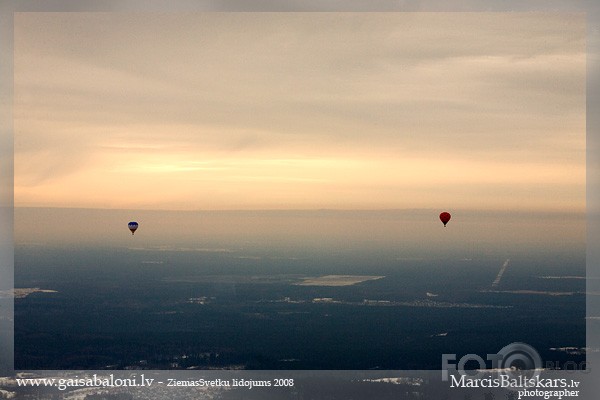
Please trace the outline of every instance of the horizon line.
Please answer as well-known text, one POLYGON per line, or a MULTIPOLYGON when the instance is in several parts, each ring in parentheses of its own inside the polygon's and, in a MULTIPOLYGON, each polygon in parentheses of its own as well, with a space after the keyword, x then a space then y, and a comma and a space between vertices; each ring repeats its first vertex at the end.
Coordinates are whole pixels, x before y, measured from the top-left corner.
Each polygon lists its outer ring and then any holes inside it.
POLYGON ((588 209, 580 210, 544 209, 539 210, 525 209, 476 208, 441 208, 425 207, 421 208, 417 207, 397 208, 248 208, 202 209, 152 208, 119 208, 97 207, 79 207, 57 206, 49 206, 13 205, 13 209, 44 209, 67 210, 84 210, 107 211, 166 212, 389 212, 408 211, 461 212, 474 212, 478 213, 483 212, 525 214, 566 214, 575 215, 579 214, 586 215, 588 209))

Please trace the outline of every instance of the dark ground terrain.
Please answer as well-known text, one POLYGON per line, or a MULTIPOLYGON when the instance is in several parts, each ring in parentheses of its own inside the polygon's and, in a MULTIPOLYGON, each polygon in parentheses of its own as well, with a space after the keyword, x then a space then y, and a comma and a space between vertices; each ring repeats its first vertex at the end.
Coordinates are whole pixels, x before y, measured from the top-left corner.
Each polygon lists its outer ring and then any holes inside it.
POLYGON ((552 252, 474 255, 472 259, 460 259, 456 256, 400 259, 391 252, 374 254, 349 251, 343 254, 312 250, 302 257, 290 256, 284 251, 272 256, 268 251, 206 251, 99 247, 95 248, 30 245, 15 248, 15 288, 37 288, 57 292, 37 292, 15 299, 15 368, 19 370, 50 369, 204 369, 208 368, 279 369, 411 369, 440 369, 442 353, 491 355, 511 342, 524 342, 536 348, 545 362, 580 362, 586 358, 576 349, 585 347, 585 261, 581 254, 560 250, 552 252), (306 278, 328 275, 360 275, 384 277, 347 286, 297 286, 306 278), (497 287, 491 287, 506 259, 511 259, 497 287))

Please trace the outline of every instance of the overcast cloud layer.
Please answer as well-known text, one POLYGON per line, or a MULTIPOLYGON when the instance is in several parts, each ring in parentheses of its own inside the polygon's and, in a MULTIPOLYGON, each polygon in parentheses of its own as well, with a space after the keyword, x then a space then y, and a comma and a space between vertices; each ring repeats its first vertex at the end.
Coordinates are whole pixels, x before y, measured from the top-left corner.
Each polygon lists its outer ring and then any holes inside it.
POLYGON ((15 206, 206 209, 259 208, 354 208, 455 207, 563 210, 583 210, 585 206, 585 17, 577 14, 455 13, 288 13, 121 14, 117 13, 24 13, 15 15, 15 206))

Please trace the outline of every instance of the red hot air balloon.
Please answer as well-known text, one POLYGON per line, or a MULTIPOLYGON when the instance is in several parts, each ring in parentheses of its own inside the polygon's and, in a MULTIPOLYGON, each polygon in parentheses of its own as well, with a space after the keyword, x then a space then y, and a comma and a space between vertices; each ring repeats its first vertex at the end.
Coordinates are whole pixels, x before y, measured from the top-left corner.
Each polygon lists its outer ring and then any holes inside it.
POLYGON ((444 225, 445 228, 446 226, 446 225, 449 221, 451 218, 451 217, 450 213, 446 212, 442 212, 439 217, 441 221, 444 225))

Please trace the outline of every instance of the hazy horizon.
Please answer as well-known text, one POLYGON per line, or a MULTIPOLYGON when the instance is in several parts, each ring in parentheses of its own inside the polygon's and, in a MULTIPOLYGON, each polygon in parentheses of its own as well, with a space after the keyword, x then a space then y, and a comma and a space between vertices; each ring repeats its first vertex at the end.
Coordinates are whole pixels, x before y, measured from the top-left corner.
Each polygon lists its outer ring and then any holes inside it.
POLYGON ((562 250, 585 254, 586 219, 584 213, 530 213, 524 212, 451 210, 452 218, 447 227, 442 227, 437 210, 238 210, 170 211, 46 208, 29 208, 15 207, 14 239, 16 245, 43 245, 109 247, 128 247, 205 253, 226 252, 265 257, 269 254, 302 256, 317 252, 328 253, 376 255, 384 253, 396 257, 412 257, 446 253, 465 258, 494 254, 507 255, 514 253, 562 250), (127 223, 132 220, 139 222, 139 227, 134 236, 128 231, 127 223))

